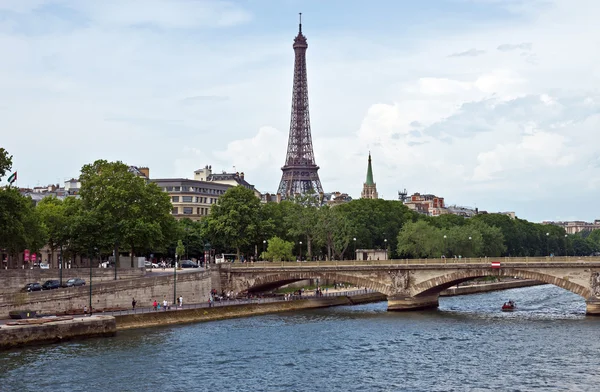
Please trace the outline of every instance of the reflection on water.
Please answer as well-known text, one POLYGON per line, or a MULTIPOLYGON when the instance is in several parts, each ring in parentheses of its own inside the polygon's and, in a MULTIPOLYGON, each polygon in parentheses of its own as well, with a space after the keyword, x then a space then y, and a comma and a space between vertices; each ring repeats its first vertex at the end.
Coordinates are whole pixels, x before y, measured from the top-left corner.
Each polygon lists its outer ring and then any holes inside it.
POLYGON ((440 310, 404 313, 386 312, 386 303, 324 309, 123 332, 111 339, 98 339, 17 350, 0 353, 0 390, 15 391, 43 390, 154 391, 206 390, 217 391, 303 391, 311 389, 331 391, 385 391, 541 390, 597 390, 600 344, 597 338, 600 319, 585 316, 585 302, 579 297, 554 286, 538 286, 498 292, 458 297, 440 298, 440 310), (501 304, 510 299, 517 302, 519 309, 511 313, 500 311, 501 304))

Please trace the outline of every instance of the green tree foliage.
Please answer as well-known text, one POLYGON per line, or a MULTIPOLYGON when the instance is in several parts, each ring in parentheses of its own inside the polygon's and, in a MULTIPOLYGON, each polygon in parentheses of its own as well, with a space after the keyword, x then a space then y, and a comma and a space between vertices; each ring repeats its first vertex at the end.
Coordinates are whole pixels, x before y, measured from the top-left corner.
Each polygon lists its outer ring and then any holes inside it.
POLYGON ((48 245, 52 253, 61 245, 66 245, 67 221, 63 201, 54 197, 46 197, 39 202, 36 209, 42 224, 45 228, 48 236, 48 245))
POLYGON ((0 248, 4 249, 15 258, 22 250, 29 249, 34 252, 39 250, 46 242, 46 232, 42 224, 39 216, 33 207, 33 203, 30 199, 19 194, 18 190, 11 188, 0 189, 0 248))
POLYGON ((273 237, 268 240, 268 246, 266 251, 261 254, 261 258, 265 260, 274 261, 289 261, 294 259, 293 252, 294 242, 286 241, 278 237, 273 237))
POLYGON ((284 218, 285 225, 289 228, 288 232, 290 236, 299 238, 299 241, 305 241, 307 253, 306 254, 309 261, 312 257, 312 246, 313 242, 318 235, 318 206, 314 204, 314 199, 305 197, 306 198, 300 198, 288 208, 288 215, 284 218))
POLYGON ((80 222, 92 225, 98 229, 99 238, 105 239, 106 243, 101 244, 104 248, 109 244, 114 244, 115 254, 119 255, 119 247, 122 246, 131 251, 131 266, 133 266, 133 258, 136 253, 154 249, 166 247, 171 241, 176 232, 176 227, 174 219, 170 214, 172 206, 168 195, 155 185, 136 175, 130 171, 128 166, 120 162, 108 162, 101 159, 92 164, 86 165, 82 168, 80 179, 81 183, 80 193, 86 218, 80 222))
MULTIPOLYGON (((338 259, 342 259, 344 254, 348 248, 353 238, 353 233, 357 232, 343 212, 338 208, 321 207, 317 223, 317 232, 327 249, 327 260, 338 259)), ((354 259, 355 255, 350 256, 354 259)))
POLYGON ((0 180, 11 170, 12 166, 12 156, 8 154, 8 153, 4 148, 0 148, 0 180))
POLYGON ((176 255, 179 259, 180 260, 185 255, 186 249, 184 245, 182 240, 178 240, 177 245, 175 251, 176 255))
POLYGON ((349 223, 354 230, 352 237, 357 239, 357 248, 370 249, 377 248, 382 249, 388 246, 393 252, 396 248, 396 244, 397 234, 405 223, 416 219, 416 214, 408 209, 402 202, 393 200, 371 199, 358 199, 342 205, 335 207, 344 217, 349 223))
POLYGON ((416 222, 407 222, 400 231, 397 238, 397 252, 401 257, 414 258, 424 258, 441 257, 443 246, 443 234, 441 234, 441 230, 429 224, 424 219, 416 222))
POLYGON ((213 243, 217 243, 223 246, 230 246, 236 249, 239 258, 242 248, 247 248, 258 243, 262 225, 260 210, 260 200, 255 196, 253 191, 244 187, 238 186, 229 189, 222 195, 217 204, 211 208, 211 213, 206 219, 205 233, 207 238, 212 239, 213 243))

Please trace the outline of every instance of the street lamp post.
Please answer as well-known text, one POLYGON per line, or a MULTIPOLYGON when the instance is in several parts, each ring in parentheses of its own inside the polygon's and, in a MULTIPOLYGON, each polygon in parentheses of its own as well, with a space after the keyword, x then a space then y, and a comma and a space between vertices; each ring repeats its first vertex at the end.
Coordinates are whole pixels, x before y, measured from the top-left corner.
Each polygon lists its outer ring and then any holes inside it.
POLYGON ((444 257, 446 257, 445 253, 447 253, 447 242, 446 244, 447 235, 445 235, 443 236, 444 240, 444 247, 443 254, 444 252, 444 257))
POLYGON ((188 248, 189 244, 189 236, 188 238, 189 227, 186 227, 185 230, 186 233, 185 238, 185 252, 186 260, 190 259, 189 258, 188 248))
POLYGON ((565 257, 569 256, 568 255, 567 245, 567 241, 568 235, 566 234, 564 235, 565 241, 565 257))
POLYGON ((300 262, 302 262, 302 243, 303 245, 302 241, 299 242, 300 248, 300 262))
POLYGON ((547 255, 550 256, 549 247, 549 232, 547 232, 546 234, 547 242, 546 240, 547 244, 547 255))
POLYGON ((389 258, 389 251, 387 243, 387 239, 384 239, 384 241, 386 252, 386 260, 390 259, 389 258))
POLYGON ((356 253, 356 239, 354 236, 353 240, 354 246, 354 253, 353 260, 357 260, 356 253))
POLYGON ((63 281, 63 246, 61 241, 60 248, 60 256, 59 275, 59 282, 61 287, 62 287, 63 281))
POLYGON ((91 316, 93 312, 92 309, 92 282, 93 272, 92 268, 93 256, 94 254, 97 250, 97 248, 93 248, 94 252, 93 253, 90 249, 89 262, 90 273, 89 286, 89 315, 91 316))
POLYGON ((176 280, 177 262, 177 254, 175 254, 174 272, 174 279, 173 281, 174 289, 173 306, 176 302, 176 280))
POLYGON ((264 254, 266 251, 266 242, 268 241, 264 240, 262 241, 263 243, 263 253, 262 258, 264 261, 264 254))
POLYGON ((474 256, 472 254, 472 237, 470 236, 468 237, 469 241, 469 257, 470 257, 474 256))

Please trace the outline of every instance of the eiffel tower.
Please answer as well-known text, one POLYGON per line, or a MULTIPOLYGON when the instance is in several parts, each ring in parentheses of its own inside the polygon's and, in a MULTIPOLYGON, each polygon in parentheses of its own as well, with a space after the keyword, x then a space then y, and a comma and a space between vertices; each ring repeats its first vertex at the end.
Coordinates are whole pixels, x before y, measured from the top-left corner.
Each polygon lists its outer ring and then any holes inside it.
POLYGON ((278 190, 278 194, 284 199, 293 197, 297 194, 304 195, 316 195, 324 192, 318 174, 318 167, 315 162, 311 134, 308 97, 308 88, 306 68, 306 51, 308 46, 306 38, 302 33, 301 12, 300 14, 299 32, 294 41, 293 47, 295 55, 294 78, 290 127, 287 154, 285 164, 282 168, 282 176, 278 190))

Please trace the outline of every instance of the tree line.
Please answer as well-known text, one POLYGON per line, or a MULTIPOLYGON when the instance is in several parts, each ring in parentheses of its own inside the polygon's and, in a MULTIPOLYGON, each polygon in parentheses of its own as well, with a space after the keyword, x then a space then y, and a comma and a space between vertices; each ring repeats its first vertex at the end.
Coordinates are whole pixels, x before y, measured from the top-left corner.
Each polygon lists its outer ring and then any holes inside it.
MULTIPOLYGON (((65 258, 107 258, 114 253, 119 266, 134 265, 134 256, 153 256, 157 258, 174 258, 177 249, 178 257, 201 258, 209 249, 214 253, 235 253, 250 258, 274 260, 317 259, 354 259, 355 249, 385 249, 391 258, 488 257, 506 256, 587 255, 600 251, 600 230, 568 236, 562 227, 534 223, 498 214, 480 214, 468 219, 453 215, 430 217, 411 211, 401 201, 360 199, 332 207, 324 206, 309 196, 279 203, 261 203, 251 190, 241 187, 231 187, 211 209, 211 213, 200 221, 176 220, 171 214, 172 207, 169 196, 154 184, 132 173, 124 163, 99 160, 83 167, 80 176, 81 188, 78 196, 61 199, 46 197, 37 204, 10 185, 0 189, 0 253, 8 254, 14 261, 25 248, 35 253, 46 245, 54 252, 61 248, 65 258), (124 253, 130 258, 120 257, 124 253)), ((4 149, 0 149, 0 181, 12 168, 12 159, 4 149)))

